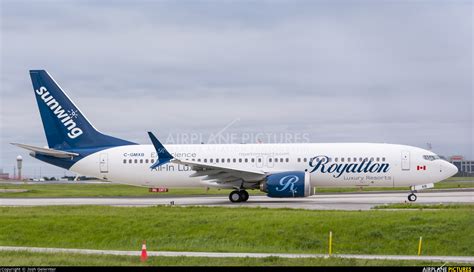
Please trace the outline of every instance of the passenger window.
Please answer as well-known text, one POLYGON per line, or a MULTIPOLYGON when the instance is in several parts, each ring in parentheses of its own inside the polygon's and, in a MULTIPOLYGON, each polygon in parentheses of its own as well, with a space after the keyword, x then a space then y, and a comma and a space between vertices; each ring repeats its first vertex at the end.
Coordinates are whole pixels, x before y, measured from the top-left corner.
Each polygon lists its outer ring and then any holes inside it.
POLYGON ((207 159, 206 157, 203 161, 206 163, 207 163, 207 159))
POLYGON ((346 160, 349 162, 351 162, 351 158, 350 157, 346 160))
POLYGON ((143 163, 143 159, 140 159, 140 163, 142 164, 143 163))
POLYGON ((280 158, 280 162, 283 163, 283 158, 280 158))
POLYGON ((147 160, 146 158, 145 163, 148 164, 149 162, 148 158, 147 160))
POLYGON ((192 158, 193 163, 195 160, 195 158, 192 158))
POLYGON ((248 159, 246 157, 244 161, 246 164, 248 161, 248 159))
POLYGON ((297 161, 298 163, 301 162, 301 158, 297 158, 297 161))
POLYGON ((372 157, 371 156, 370 161, 374 161, 374 158, 372 157))
POLYGON ((306 162, 307 162, 307 158, 303 158, 303 161, 306 162))
POLYGON ((253 159, 252 157, 251 162, 254 163, 255 161, 254 157, 253 159))
POLYGON ((225 159, 223 157, 221 160, 222 163, 225 163, 225 159))
POLYGON ((236 163, 236 158, 233 158, 233 162, 236 163))
POLYGON ((353 159, 353 162, 357 162, 357 158, 355 156, 353 159))
POLYGON ((123 161, 124 165, 127 161, 125 158, 123 161))
POLYGON ((288 163, 289 162, 289 158, 286 158, 286 162, 288 163))
POLYGON ((331 162, 332 160, 332 158, 328 157, 328 162, 331 162))
POLYGON ((344 158, 342 156, 341 161, 342 162, 344 162, 344 158))
POLYGON ((199 162, 201 162, 201 159, 199 158, 196 160, 199 162))
POLYGON ((261 158, 258 158, 258 162, 261 162, 261 158))
POLYGON ((227 161, 229 164, 231 162, 230 158, 228 158, 227 161))
POLYGON ((379 156, 378 158, 377 156, 376 161, 379 162, 380 160, 379 156))
POLYGON ((338 157, 336 157, 335 160, 335 162, 338 162, 338 157))
POLYGON ((239 157, 239 163, 243 162, 242 161, 241 157, 240 159, 239 157))
POLYGON ((269 158, 269 162, 272 162, 272 158, 269 158))
POLYGON ((385 162, 385 157, 384 158, 383 156, 382 161, 385 162))
POLYGON ((134 161, 135 165, 138 161, 136 158, 134 161))
POLYGON ((151 163, 154 163, 154 159, 151 159, 151 163))
POLYGON ((132 163, 132 159, 129 159, 129 163, 132 163))
POLYGON ((363 158, 362 160, 362 156, 361 158, 360 156, 359 161, 362 162, 363 158))

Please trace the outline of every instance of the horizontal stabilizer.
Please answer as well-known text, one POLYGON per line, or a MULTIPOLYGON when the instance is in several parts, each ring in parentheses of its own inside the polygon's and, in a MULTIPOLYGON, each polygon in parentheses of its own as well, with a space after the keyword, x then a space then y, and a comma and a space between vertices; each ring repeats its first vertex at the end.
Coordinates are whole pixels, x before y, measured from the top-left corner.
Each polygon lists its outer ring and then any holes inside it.
POLYGON ((47 148, 38 147, 24 144, 15 143, 11 143, 11 144, 31 151, 35 153, 35 154, 39 154, 49 156, 60 158, 72 158, 80 155, 77 153, 63 151, 47 148))

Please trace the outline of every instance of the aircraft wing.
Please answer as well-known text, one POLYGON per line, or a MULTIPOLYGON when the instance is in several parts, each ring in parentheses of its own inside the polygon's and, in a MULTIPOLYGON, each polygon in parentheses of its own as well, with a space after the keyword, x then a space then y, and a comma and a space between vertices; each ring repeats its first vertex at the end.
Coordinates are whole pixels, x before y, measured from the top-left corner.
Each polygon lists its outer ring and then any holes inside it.
POLYGON ((258 184, 263 179, 268 175, 262 171, 255 171, 244 169, 225 167, 191 161, 187 161, 174 158, 151 132, 147 132, 158 154, 158 160, 149 168, 154 169, 164 164, 169 162, 188 166, 196 172, 190 175, 190 177, 203 177, 202 180, 210 183, 223 184, 231 184, 237 186, 243 186, 247 188, 251 188, 258 184))
POLYGON ((217 183, 222 184, 236 182, 253 183, 257 183, 265 178, 268 175, 262 171, 254 171, 245 169, 233 168, 212 165, 199 163, 200 162, 185 161, 177 159, 172 159, 170 162, 179 164, 191 167, 192 170, 196 171, 195 173, 190 175, 190 177, 203 177, 202 181, 203 180, 217 183))
POLYGON ((39 154, 60 158, 72 158, 75 156, 79 156, 79 154, 77 153, 63 151, 47 148, 38 147, 30 145, 15 143, 11 143, 11 144, 31 151, 37 154, 39 154))

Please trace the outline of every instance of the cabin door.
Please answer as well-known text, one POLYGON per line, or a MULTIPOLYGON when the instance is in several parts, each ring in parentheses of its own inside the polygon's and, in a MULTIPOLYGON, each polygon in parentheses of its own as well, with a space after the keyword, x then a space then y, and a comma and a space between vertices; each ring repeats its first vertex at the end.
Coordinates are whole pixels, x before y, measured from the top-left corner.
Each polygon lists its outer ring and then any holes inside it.
POLYGON ((100 156, 100 173, 108 173, 108 154, 106 153, 101 153, 100 156))
POLYGON ((410 170, 410 155, 409 151, 402 151, 401 154, 401 170, 408 171, 406 170, 410 170))

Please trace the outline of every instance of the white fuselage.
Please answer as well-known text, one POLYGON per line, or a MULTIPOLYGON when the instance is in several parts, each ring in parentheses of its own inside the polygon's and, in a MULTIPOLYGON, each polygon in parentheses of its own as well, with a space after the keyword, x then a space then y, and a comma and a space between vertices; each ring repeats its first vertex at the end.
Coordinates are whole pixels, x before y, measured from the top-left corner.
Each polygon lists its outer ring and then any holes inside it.
MULTIPOLYGON (((323 143, 319 144, 259 144, 171 145, 165 147, 175 158, 187 161, 193 161, 211 165, 272 173, 288 171, 311 171, 311 187, 356 187, 365 186, 388 187, 413 186, 438 182, 455 174, 457 170, 452 164, 440 159, 428 160, 423 156, 436 154, 423 149, 404 145, 360 143, 323 143), (326 156, 331 160, 326 163, 314 161, 310 162, 313 157, 326 156)), ((181 187, 214 186, 224 188, 233 188, 234 184, 218 184, 202 180, 202 177, 188 177, 194 172, 190 167, 172 163, 167 163, 154 170, 149 169, 153 162, 157 159, 155 148, 151 145, 127 145, 107 149, 92 154, 80 160, 72 166, 69 170, 85 175, 93 176, 114 182, 139 186, 156 187, 181 187)))

